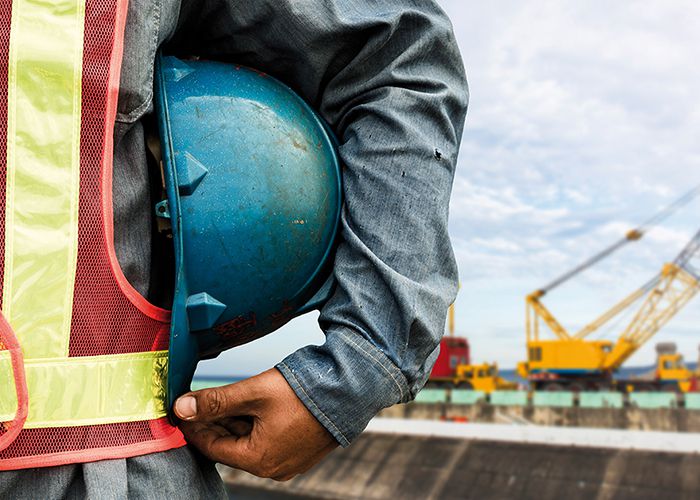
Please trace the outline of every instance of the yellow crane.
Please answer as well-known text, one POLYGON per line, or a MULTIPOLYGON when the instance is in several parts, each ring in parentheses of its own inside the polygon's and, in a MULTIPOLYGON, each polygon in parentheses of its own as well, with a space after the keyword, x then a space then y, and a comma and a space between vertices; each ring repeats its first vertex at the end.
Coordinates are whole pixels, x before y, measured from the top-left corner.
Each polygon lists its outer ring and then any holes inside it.
POLYGON ((526 296, 526 331, 528 360, 518 364, 518 374, 527 379, 535 389, 568 389, 577 390, 621 387, 630 390, 639 387, 671 388, 683 391, 690 390, 693 374, 684 367, 679 354, 659 354, 654 382, 614 381, 613 375, 623 363, 662 328, 700 289, 700 230, 689 242, 673 262, 665 264, 657 276, 577 332, 569 333, 544 305, 541 300, 546 293, 607 256, 628 242, 639 240, 647 229, 699 193, 696 188, 644 225, 629 232, 623 239, 545 287, 526 296), (633 318, 614 343, 608 340, 588 340, 589 336, 622 312, 628 310, 641 299, 641 304, 633 318), (547 327, 555 338, 541 339, 542 325, 547 327))

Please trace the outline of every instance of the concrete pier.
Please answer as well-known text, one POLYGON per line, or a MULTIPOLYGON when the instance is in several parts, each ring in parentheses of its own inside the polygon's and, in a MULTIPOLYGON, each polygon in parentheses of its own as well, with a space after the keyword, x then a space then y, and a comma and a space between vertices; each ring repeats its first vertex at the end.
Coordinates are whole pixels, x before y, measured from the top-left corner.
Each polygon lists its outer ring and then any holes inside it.
POLYGON ((507 423, 594 428, 606 428, 640 430, 653 430, 675 432, 700 432, 700 411, 681 408, 656 408, 652 409, 631 407, 619 408, 591 408, 571 407, 567 408, 524 406, 499 406, 487 404, 462 405, 450 403, 410 403, 405 405, 397 405, 383 411, 379 416, 384 417, 414 419, 452 420, 480 423, 507 423))
POLYGON ((234 491, 237 486, 250 491, 267 491, 274 499, 276 494, 301 496, 307 498, 362 499, 435 499, 470 498, 567 499, 694 499, 700 497, 700 436, 695 436, 681 449, 664 451, 666 447, 673 448, 691 436, 678 433, 658 433, 647 440, 647 449, 630 449, 636 438, 627 439, 622 431, 596 431, 622 434, 605 441, 605 448, 589 442, 587 446, 575 446, 576 439, 587 440, 585 429, 545 428, 528 431, 533 435, 563 432, 575 436, 565 444, 545 444, 546 438, 525 442, 509 441, 497 425, 492 429, 500 439, 463 437, 475 432, 469 424, 432 423, 432 435, 418 435, 426 431, 410 423, 387 422, 394 430, 390 433, 373 430, 362 435, 349 448, 336 450, 313 470, 286 483, 260 479, 238 471, 225 470, 225 478, 234 491), (402 433, 402 424, 412 430, 413 434, 402 433))

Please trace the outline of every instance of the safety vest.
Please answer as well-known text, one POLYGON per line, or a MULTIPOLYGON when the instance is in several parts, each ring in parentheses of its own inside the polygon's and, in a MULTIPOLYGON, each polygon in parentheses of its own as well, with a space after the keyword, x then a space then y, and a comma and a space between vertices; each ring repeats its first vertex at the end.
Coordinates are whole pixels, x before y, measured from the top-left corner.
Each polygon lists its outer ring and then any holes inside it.
POLYGON ((167 422, 165 405, 169 312, 147 302, 126 280, 115 257, 113 238, 112 187, 113 135, 127 6, 127 0, 0 0, 0 185, 5 187, 0 200, 0 295, 2 314, 0 321, 0 471, 134 456, 183 446, 182 434, 167 422))

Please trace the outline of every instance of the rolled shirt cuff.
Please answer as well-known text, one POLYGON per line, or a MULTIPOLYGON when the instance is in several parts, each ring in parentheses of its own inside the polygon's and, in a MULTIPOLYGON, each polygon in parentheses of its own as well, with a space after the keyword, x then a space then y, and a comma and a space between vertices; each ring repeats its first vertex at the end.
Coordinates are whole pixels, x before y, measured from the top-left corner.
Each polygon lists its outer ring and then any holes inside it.
POLYGON ((379 349, 359 334, 348 328, 343 327, 326 331, 326 342, 320 346, 307 346, 298 350, 279 363, 277 367, 302 402, 324 427, 331 433, 341 446, 347 446, 364 430, 370 420, 381 410, 394 404, 412 399, 406 378, 396 365, 379 349))

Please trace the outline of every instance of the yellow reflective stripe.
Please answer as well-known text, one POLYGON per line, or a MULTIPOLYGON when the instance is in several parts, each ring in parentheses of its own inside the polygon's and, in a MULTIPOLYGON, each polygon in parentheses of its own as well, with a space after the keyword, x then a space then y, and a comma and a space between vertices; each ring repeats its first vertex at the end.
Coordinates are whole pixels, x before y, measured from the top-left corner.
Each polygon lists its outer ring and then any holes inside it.
MULTIPOLYGON (((24 363, 30 397, 28 418, 24 428, 36 428, 93 425, 133 421, 151 420, 165 416, 165 387, 167 375, 167 351, 43 360, 29 360, 24 363)), ((6 405, 16 400, 13 384, 1 384, 0 389, 0 403, 6 405)), ((12 407, 0 406, 0 413, 7 413, 14 417, 12 407)))
POLYGON ((10 421, 14 419, 17 409, 17 398, 16 398, 13 372, 10 355, 8 351, 0 351, 0 384, 2 384, 2 393, 7 392, 7 395, 0 396, 0 423, 10 421))
POLYGON ((84 20, 84 0, 13 0, 9 56, 5 244, 5 267, 3 289, 3 312, 17 335, 26 359, 67 357, 73 304, 73 293, 77 261, 82 59, 84 20))

